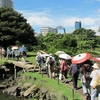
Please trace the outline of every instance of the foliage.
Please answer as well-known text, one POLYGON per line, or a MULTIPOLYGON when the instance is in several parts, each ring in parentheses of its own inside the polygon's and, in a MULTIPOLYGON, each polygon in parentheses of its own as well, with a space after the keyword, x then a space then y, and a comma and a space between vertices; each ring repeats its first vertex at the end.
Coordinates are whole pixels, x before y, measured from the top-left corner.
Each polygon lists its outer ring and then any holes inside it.
POLYGON ((1 36, 0 41, 0 45, 3 45, 1 46, 6 47, 12 45, 16 45, 17 43, 20 44, 33 44, 34 42, 34 31, 30 25, 31 24, 28 24, 26 19, 21 15, 23 14, 21 14, 16 11, 15 12, 12 8, 2 7, 4 8, 0 8, 0 38, 1 36))
POLYGON ((49 33, 45 36, 40 35, 40 36, 37 37, 37 43, 38 43, 36 47, 38 48, 37 50, 41 49, 42 50, 46 51, 46 52, 50 53, 50 52, 54 54, 56 51, 61 50, 71 55, 75 55, 79 53, 85 52, 89 52, 93 54, 97 54, 98 56, 99 52, 98 54, 94 52, 98 52, 93 50, 95 50, 95 49, 100 47, 99 43, 100 41, 100 37, 96 36, 94 30, 88 29, 80 28, 76 30, 70 34, 65 33, 63 34, 52 33, 52 32, 49 33))

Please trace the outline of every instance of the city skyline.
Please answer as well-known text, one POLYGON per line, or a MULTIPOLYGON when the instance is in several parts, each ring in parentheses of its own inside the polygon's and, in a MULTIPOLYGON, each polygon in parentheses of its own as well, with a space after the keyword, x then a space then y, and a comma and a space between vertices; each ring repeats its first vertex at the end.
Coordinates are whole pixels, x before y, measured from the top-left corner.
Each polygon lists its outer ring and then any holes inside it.
MULTIPOLYGON (((78 1, 72 0, 41 0, 41 3, 40 0, 14 0, 14 10, 15 10, 23 14, 23 15, 27 20, 28 24, 29 22, 30 24, 35 31, 35 32, 40 33, 40 29, 44 26, 48 26, 54 28, 56 28, 58 26, 62 26, 67 30, 65 31, 69 33, 75 30, 75 21, 81 21, 82 25, 82 28, 91 29, 95 30, 97 32, 98 28, 99 30, 100 22, 100 18, 99 20, 100 12, 100 0, 76 0, 78 1)), ((63 30, 58 30, 58 32, 62 32, 63 34, 63 30)))

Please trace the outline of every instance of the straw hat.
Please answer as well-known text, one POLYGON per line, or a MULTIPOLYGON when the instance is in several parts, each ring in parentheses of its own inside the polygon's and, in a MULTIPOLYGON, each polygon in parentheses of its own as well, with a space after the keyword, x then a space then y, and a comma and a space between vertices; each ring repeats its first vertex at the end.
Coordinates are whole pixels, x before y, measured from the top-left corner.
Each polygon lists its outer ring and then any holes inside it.
POLYGON ((41 54, 39 53, 41 52, 37 52, 37 55, 41 54))
POLYGON ((93 63, 95 64, 91 67, 98 69, 99 69, 99 67, 97 63, 93 63))

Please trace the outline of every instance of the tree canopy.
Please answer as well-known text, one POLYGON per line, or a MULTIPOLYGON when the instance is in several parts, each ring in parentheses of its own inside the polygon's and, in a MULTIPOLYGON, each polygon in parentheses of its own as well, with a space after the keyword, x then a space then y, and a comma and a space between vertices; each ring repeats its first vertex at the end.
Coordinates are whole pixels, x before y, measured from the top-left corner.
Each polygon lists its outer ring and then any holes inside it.
POLYGON ((15 12, 14 9, 6 7, 2 7, 1 9, 0 7, 0 45, 4 47, 11 46, 9 45, 24 44, 33 44, 35 40, 34 35, 34 31, 30 25, 31 24, 27 23, 27 19, 24 18, 20 12, 19 14, 16 10, 15 12))
POLYGON ((100 37, 96 36, 94 30, 88 29, 80 28, 69 34, 67 33, 62 34, 52 33, 48 33, 45 37, 40 35, 40 36, 37 37, 37 49, 40 49, 46 51, 50 53, 50 52, 54 53, 59 50, 61 50, 71 55, 73 55, 84 52, 89 52, 94 54, 98 54, 99 47, 100 47, 99 43, 100 41, 100 37))

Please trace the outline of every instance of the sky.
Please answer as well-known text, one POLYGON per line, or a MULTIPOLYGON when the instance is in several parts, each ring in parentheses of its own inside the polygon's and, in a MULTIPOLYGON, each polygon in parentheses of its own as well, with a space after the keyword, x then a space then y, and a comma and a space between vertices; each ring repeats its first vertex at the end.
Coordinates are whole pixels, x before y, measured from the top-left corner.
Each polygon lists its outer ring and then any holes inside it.
MULTIPOLYGON (((59 26, 63 26, 61 27, 65 28, 66 32, 69 33, 73 32, 75 29, 75 21, 81 21, 82 25, 82 28, 89 29, 91 29, 95 31, 96 32, 98 31, 100 24, 100 0, 13 0, 14 2, 14 10, 22 14, 22 15, 26 20, 27 18, 27 23, 31 23, 30 24, 35 31, 36 33, 40 33, 40 29, 44 26, 48 26, 53 28, 57 28, 59 26)), ((64 33, 63 30, 58 29, 59 34, 60 33, 64 33)))

